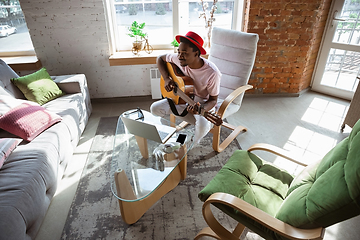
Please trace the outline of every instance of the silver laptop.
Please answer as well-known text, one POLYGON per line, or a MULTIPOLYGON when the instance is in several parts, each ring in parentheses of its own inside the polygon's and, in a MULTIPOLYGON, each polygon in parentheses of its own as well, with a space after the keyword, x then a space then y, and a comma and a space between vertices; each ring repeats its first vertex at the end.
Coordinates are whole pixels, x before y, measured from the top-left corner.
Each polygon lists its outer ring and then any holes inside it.
POLYGON ((176 132, 176 128, 164 125, 147 123, 141 120, 137 120, 128 118, 123 116, 121 116, 121 118, 125 126, 131 134, 161 143, 166 143, 167 140, 176 132))

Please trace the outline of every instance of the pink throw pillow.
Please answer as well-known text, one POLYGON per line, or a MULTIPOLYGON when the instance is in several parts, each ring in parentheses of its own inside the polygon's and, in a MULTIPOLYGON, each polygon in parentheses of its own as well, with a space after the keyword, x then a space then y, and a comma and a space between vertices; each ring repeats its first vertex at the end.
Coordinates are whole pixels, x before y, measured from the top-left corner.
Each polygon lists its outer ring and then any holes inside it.
POLYGON ((12 109, 4 115, 0 117, 0 128, 1 128, 27 141, 31 141, 42 132, 54 124, 62 120, 60 116, 54 113, 49 112, 45 108, 38 105, 33 105, 26 103, 24 103, 12 109))

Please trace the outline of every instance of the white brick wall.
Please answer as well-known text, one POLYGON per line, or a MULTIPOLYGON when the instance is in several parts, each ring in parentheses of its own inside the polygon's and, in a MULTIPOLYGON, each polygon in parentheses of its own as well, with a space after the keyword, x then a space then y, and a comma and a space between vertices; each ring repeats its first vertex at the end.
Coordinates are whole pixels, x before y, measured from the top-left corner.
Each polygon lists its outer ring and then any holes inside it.
POLYGON ((109 66, 109 47, 107 35, 104 5, 102 0, 19 0, 23 10, 36 53, 43 65, 49 71, 50 75, 58 75, 80 73, 84 73, 87 77, 90 93, 92 98, 103 98, 146 95, 151 95, 151 89, 149 75, 149 69, 156 65, 116 66, 109 66))

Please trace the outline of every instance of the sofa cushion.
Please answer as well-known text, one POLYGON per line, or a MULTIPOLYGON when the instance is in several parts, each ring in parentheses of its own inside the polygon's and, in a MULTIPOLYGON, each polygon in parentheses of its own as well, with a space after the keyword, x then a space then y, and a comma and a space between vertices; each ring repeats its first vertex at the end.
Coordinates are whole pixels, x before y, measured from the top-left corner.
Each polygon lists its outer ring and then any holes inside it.
POLYGON ((24 141, 9 155, 0 171, 0 239, 16 239, 25 240, 36 239, 36 235, 43 220, 52 198, 55 193, 58 180, 62 177, 64 165, 60 165, 61 160, 68 162, 72 155, 73 151, 70 143, 69 134, 65 126, 60 122, 37 136, 33 141, 29 142, 24 141))
POLYGON ((1 138, 0 141, 0 169, 6 159, 17 146, 22 140, 23 139, 15 138, 1 138))
POLYGON ((38 105, 33 105, 26 103, 24 103, 11 110, 2 116, 0 118, 0 128, 1 128, 13 134, 22 138, 27 141, 32 141, 35 137, 48 128, 54 124, 62 120, 60 116, 54 113, 49 112, 44 108, 38 105))
POLYGON ((36 72, 22 77, 16 78, 10 80, 18 87, 28 100, 35 102, 41 105, 45 104, 45 103, 65 94, 57 85, 52 79, 48 73, 45 68, 43 68, 36 72))
POLYGON ((67 94, 54 100, 42 105, 45 109, 53 113, 55 113, 62 117, 62 123, 65 123, 71 136, 71 140, 77 143, 81 134, 84 129, 82 122, 82 116, 84 113, 82 106, 79 104, 82 97, 80 92, 76 94, 67 94))
POLYGON ((28 103, 32 105, 39 105, 36 103, 28 100, 22 99, 18 99, 10 95, 0 95, 0 116, 4 115, 5 114, 12 109, 22 104, 23 103, 28 103))

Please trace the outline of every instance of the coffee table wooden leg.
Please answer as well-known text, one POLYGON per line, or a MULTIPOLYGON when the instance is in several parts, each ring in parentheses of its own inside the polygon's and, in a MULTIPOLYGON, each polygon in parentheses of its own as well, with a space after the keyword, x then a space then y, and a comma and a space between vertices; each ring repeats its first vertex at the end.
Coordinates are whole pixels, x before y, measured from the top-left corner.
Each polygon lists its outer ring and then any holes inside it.
POLYGON ((117 193, 119 197, 130 200, 135 200, 136 198, 136 196, 132 187, 123 169, 119 169, 114 173, 116 187, 117 193))
POLYGON ((170 114, 170 125, 171 127, 175 127, 176 117, 174 114, 170 114))
POLYGON ((138 146, 142 155, 145 159, 148 159, 149 157, 148 150, 147 139, 143 138, 144 137, 135 136, 138 146))
MULTIPOLYGON (((149 195, 145 198, 140 200, 133 200, 125 201, 118 198, 120 209, 121 215, 124 221, 128 224, 133 224, 137 222, 153 204, 155 204, 160 198, 173 189, 178 185, 182 178, 182 173, 179 166, 173 170, 160 186, 156 189, 149 195)), ((130 187, 132 189, 128 180, 125 173, 122 171, 119 173, 115 173, 115 180, 119 197, 124 192, 122 188, 126 189, 130 187), (126 178, 126 180, 123 179, 126 178)))

